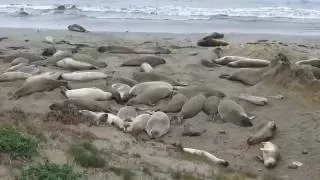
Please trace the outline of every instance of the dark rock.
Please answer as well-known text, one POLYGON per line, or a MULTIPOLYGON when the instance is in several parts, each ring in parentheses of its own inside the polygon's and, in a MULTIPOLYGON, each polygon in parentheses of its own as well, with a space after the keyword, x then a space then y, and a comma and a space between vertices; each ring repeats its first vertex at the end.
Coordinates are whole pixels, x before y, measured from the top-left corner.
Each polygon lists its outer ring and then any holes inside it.
POLYGON ((198 46, 209 47, 226 46, 229 45, 227 42, 219 40, 217 40, 210 38, 212 39, 205 39, 207 40, 202 39, 197 42, 197 44, 198 46))
POLYGON ((203 40, 212 39, 220 39, 224 38, 224 34, 215 32, 209 35, 204 37, 203 40))
POLYGON ((74 24, 70 25, 67 27, 69 31, 82 32, 88 32, 85 28, 77 24, 74 24))
POLYGON ((56 54, 56 49, 53 47, 48 47, 50 48, 45 48, 42 53, 43 56, 52 56, 55 52, 56 54))

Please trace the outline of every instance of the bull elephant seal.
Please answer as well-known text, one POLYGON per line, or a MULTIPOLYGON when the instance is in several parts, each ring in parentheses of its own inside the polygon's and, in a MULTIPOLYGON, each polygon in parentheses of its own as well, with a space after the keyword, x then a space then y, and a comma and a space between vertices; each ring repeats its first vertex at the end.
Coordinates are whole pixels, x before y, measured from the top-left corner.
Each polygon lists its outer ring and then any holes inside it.
POLYGON ((264 125, 260 127, 258 131, 247 139, 247 144, 249 145, 253 145, 258 144, 262 142, 271 140, 275 135, 276 133, 276 125, 274 121, 270 121, 264 124, 264 125))
POLYGON ((160 111, 167 113, 167 112, 170 113, 176 113, 181 111, 181 109, 185 103, 188 99, 185 95, 179 93, 175 95, 174 95, 168 104, 165 104, 165 106, 159 108, 160 111))
POLYGON ((92 80, 103 79, 107 78, 107 75, 105 73, 101 72, 93 72, 77 71, 79 72, 64 73, 61 75, 62 79, 70 81, 88 81, 92 80))
POLYGON ((140 67, 140 71, 143 72, 147 72, 148 73, 152 71, 153 71, 153 70, 152 66, 148 63, 142 63, 140 67))
POLYGON ((11 66, 13 66, 17 65, 21 63, 29 64, 29 60, 25 58, 21 57, 17 57, 19 58, 15 58, 13 61, 12 59, 11 66))
POLYGON ((90 124, 88 125, 95 125, 97 126, 102 124, 106 122, 107 122, 108 116, 108 114, 104 112, 96 112, 88 110, 79 110, 79 113, 84 116, 85 116, 90 119, 90 124))
POLYGON ((137 95, 137 96, 132 98, 128 101, 127 105, 142 104, 153 106, 161 99, 168 97, 171 93, 172 95, 172 89, 167 87, 154 87, 146 90, 141 94, 137 95))
POLYGON ((158 138, 166 134, 170 129, 170 119, 169 119, 168 115, 160 111, 156 111, 158 112, 153 112, 153 113, 147 123, 145 130, 149 136, 149 137, 154 138, 158 138))
POLYGON ((71 58, 66 58, 61 60, 56 63, 57 66, 60 67, 68 69, 82 70, 93 69, 98 69, 98 67, 94 66, 91 64, 79 61, 77 61, 71 58))
POLYGON ((65 108, 74 107, 75 107, 79 110, 87 110, 95 112, 104 112, 111 113, 115 112, 111 107, 111 105, 105 102, 101 101, 97 101, 90 99, 86 98, 83 98, 79 99, 67 99, 62 101, 56 102, 50 105, 49 108, 52 110, 61 110, 65 108))
POLYGON ((180 82, 179 82, 175 80, 170 77, 165 76, 158 73, 152 72, 134 72, 133 75, 133 79, 137 81, 137 82, 141 82, 158 81, 162 81, 167 82, 173 85, 174 86, 187 86, 188 84, 180 82))
POLYGON ((121 64, 121 66, 140 66, 144 63, 148 63, 149 64, 153 67, 157 66, 161 64, 165 64, 166 62, 163 58, 156 56, 144 56, 142 57, 134 58, 127 61, 121 64))
POLYGON ((61 87, 61 92, 69 99, 74 99, 86 97, 86 98, 95 100, 100 101, 108 100, 111 99, 112 95, 110 92, 106 92, 102 90, 95 87, 89 88, 84 88, 68 90, 66 87, 61 87))
POLYGON ((32 75, 27 73, 21 72, 6 72, 0 75, 0 82, 8 81, 23 80, 28 78, 32 76, 32 75))
POLYGON ((85 28, 77 24, 74 24, 67 26, 67 28, 69 31, 82 32, 88 32, 85 28))
POLYGON ((148 122, 151 117, 151 115, 146 113, 142 114, 141 114, 132 119, 132 122, 128 122, 128 124, 126 128, 126 132, 130 133, 134 135, 136 135, 144 131, 148 122))
POLYGON ((265 167, 270 168, 274 168, 277 164, 280 158, 280 154, 278 146, 268 141, 266 142, 262 142, 263 147, 259 149, 262 151, 262 157, 258 157, 264 164, 265 167))
POLYGON ((218 112, 220 116, 223 121, 232 123, 236 125, 244 127, 253 126, 252 122, 250 120, 254 118, 255 117, 249 117, 242 107, 234 101, 230 99, 224 99, 220 101, 218 108, 218 112))
POLYGON ((16 91, 15 92, 13 96, 16 98, 17 98, 31 94, 37 92, 49 91, 53 90, 62 86, 68 86, 68 82, 66 81, 56 80, 45 78, 35 78, 30 80, 26 80, 24 84, 16 91))
POLYGON ((159 88, 166 88, 170 90, 171 91, 173 91, 173 87, 170 83, 162 81, 151 81, 149 82, 145 82, 134 85, 129 91, 130 95, 136 96, 142 94, 146 91, 150 89, 159 88))
POLYGON ((127 77, 115 76, 108 76, 106 79, 106 85, 110 85, 115 83, 119 83, 126 84, 132 87, 133 86, 137 84, 138 84, 138 82, 132 79, 126 78, 127 77))
POLYGON ((201 111, 206 100, 206 97, 204 96, 205 95, 201 93, 193 97, 186 101, 184 105, 183 104, 181 111, 173 118, 176 120, 178 124, 181 124, 183 119, 186 119, 191 118, 195 116, 201 111))
POLYGON ((251 86, 257 84, 262 78, 267 70, 267 69, 249 68, 241 68, 243 69, 239 69, 234 72, 230 74, 222 74, 218 77, 221 78, 227 79, 229 80, 238 81, 246 85, 250 85, 251 86))
POLYGON ((208 121, 213 121, 218 114, 218 107, 220 102, 220 98, 219 98, 215 96, 211 96, 207 98, 203 106, 203 110, 208 116, 208 121))
POLYGON ((117 114, 118 117, 124 120, 130 120, 136 117, 137 115, 138 117, 138 113, 136 108, 132 106, 125 106, 121 108, 120 108, 117 114))
POLYGON ((242 59, 244 60, 239 60, 228 63, 227 66, 231 67, 242 68, 258 68, 265 67, 269 66, 270 62, 271 61, 266 60, 256 59, 242 59))
POLYGON ((189 87, 182 88, 177 91, 179 93, 183 94, 187 97, 190 98, 199 94, 199 93, 203 93, 206 97, 213 96, 222 97, 220 98, 225 97, 225 94, 223 92, 216 90, 213 88, 206 86, 187 86, 189 87))

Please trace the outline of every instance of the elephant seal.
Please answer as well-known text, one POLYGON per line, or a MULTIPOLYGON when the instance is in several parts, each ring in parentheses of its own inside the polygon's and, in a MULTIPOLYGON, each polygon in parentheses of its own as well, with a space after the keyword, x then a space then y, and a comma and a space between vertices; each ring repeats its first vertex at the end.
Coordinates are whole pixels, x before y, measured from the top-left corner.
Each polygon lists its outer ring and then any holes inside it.
POLYGON ((199 46, 206 47, 212 47, 223 46, 227 46, 230 44, 224 41, 218 40, 216 40, 212 38, 207 38, 209 39, 202 39, 197 42, 198 47, 199 46))
POLYGON ((26 65, 28 66, 24 66, 18 69, 17 71, 27 73, 32 75, 36 75, 42 72, 41 69, 40 70, 37 66, 33 65, 26 65))
POLYGON ((153 112, 146 125, 145 130, 149 136, 149 137, 154 138, 158 138, 166 134, 170 129, 170 120, 168 116, 168 115, 163 112, 159 111, 155 112, 153 112))
POLYGON ((77 24, 74 24, 67 26, 67 28, 69 31, 82 32, 88 32, 85 28, 77 24))
POLYGON ((53 54, 53 56, 47 58, 47 59, 39 61, 36 61, 32 62, 32 64, 37 65, 43 66, 56 65, 57 62, 65 58, 72 57, 72 53, 67 51, 57 50, 59 51, 55 51, 57 52, 53 54))
POLYGON ((224 34, 216 32, 215 32, 213 33, 212 33, 208 35, 201 39, 204 39, 202 40, 213 39, 220 39, 224 38, 224 34))
POLYGON ((60 77, 62 73, 58 72, 45 72, 40 74, 34 75, 32 76, 27 79, 26 78, 26 82, 31 81, 29 82, 36 81, 36 79, 46 78, 47 79, 57 80, 61 78, 60 77))
POLYGON ((187 86, 188 84, 180 82, 177 81, 171 78, 164 75, 158 74, 160 73, 150 72, 134 72, 133 75, 133 79, 137 81, 138 82, 143 82, 158 81, 162 81, 167 82, 173 85, 174 86, 187 86))
POLYGON ((145 82, 134 85, 129 91, 130 95, 135 96, 142 94, 146 91, 150 89, 161 88, 166 88, 171 91, 173 91, 173 87, 170 83, 162 81, 152 81, 148 82, 145 82))
POLYGON ((148 73, 152 71, 153 71, 153 70, 152 66, 148 63, 142 63, 140 67, 140 71, 143 72, 147 72, 148 73))
POLYGON ((144 131, 148 122, 151 117, 151 115, 146 113, 142 114, 141 114, 132 119, 132 122, 128 122, 127 124, 128 124, 126 128, 126 132, 130 133, 134 135, 136 135, 144 131))
POLYGON ((72 60, 73 58, 76 62, 77 61, 90 64, 94 66, 95 67, 100 68, 104 68, 108 66, 106 62, 93 58, 92 56, 88 54, 78 53, 74 53, 72 56, 72 60))
POLYGON ((162 99, 169 96, 172 92, 172 89, 167 87, 155 87, 147 89, 141 94, 137 95, 137 96, 132 98, 128 101, 127 105, 142 104, 153 106, 161 99, 162 99))
POLYGON ((74 99, 86 97, 86 98, 95 100, 100 101, 108 100, 111 99, 112 95, 110 92, 106 92, 102 90, 95 87, 87 88, 82 88, 69 90, 65 87, 61 87, 61 92, 69 99, 74 99))
POLYGON ((280 154, 278 146, 274 144, 269 141, 265 142, 262 142, 263 147, 259 149, 262 151, 262 157, 258 157, 259 160, 263 161, 265 167, 270 168, 270 169, 275 167, 277 164, 280 158, 280 154))
POLYGON ((115 126, 119 129, 123 131, 125 131, 125 127, 124 124, 125 126, 124 120, 113 114, 109 113, 107 113, 107 123, 115 126))
POLYGON ((23 85, 16 91, 15 92, 13 96, 16 98, 20 98, 20 97, 28 95, 36 92, 49 91, 53 90, 62 86, 68 86, 68 82, 66 81, 56 80, 45 78, 34 78, 32 79, 27 79, 23 85))
POLYGON ((121 100, 126 101, 130 98, 130 96, 129 92, 131 88, 129 85, 120 83, 116 83, 111 86, 111 87, 118 92, 121 100))
POLYGON ((267 67, 266 69, 250 68, 241 68, 230 74, 222 74, 218 77, 221 78, 227 79, 229 80, 238 81, 246 85, 250 85, 251 86, 257 84, 262 78, 267 70, 267 67))
POLYGON ((177 93, 180 93, 184 95, 188 98, 190 98, 199 94, 199 93, 203 93, 206 97, 213 96, 221 97, 221 98, 225 97, 225 94, 223 92, 219 91, 207 86, 187 86, 189 87, 182 88, 177 91, 177 93))
POLYGON ((239 60, 231 62, 230 62, 226 65, 230 67, 245 68, 258 68, 265 67, 269 66, 270 62, 271 61, 266 60, 256 59, 242 59, 244 60, 239 60))
POLYGON ((189 136, 193 137, 196 136, 200 136, 205 132, 207 131, 205 130, 201 130, 193 128, 191 124, 185 124, 184 127, 182 134, 182 136, 189 136))
POLYGON ((12 59, 11 66, 13 66, 17 65, 21 63, 29 64, 29 60, 25 58, 21 57, 17 57, 19 58, 15 58, 13 61, 12 59))
POLYGON ((98 67, 94 66, 91 64, 83 62, 77 61, 71 58, 66 58, 61 60, 56 63, 57 66, 60 67, 68 69, 83 70, 94 69, 98 69, 98 67))
POLYGON ((117 114, 118 117, 126 121, 126 120, 130 120, 136 117, 137 115, 138 117, 138 113, 136 108, 132 106, 125 106, 121 108, 120 108, 117 114))
POLYGON ((276 129, 277 129, 276 125, 274 121, 269 121, 261 126, 258 131, 247 139, 247 144, 249 145, 253 145, 258 144, 262 142, 271 140, 275 135, 276 133, 276 129))
POLYGON ((185 95, 179 93, 175 95, 174 95, 168 104, 165 104, 165 106, 159 108, 160 111, 167 113, 176 113, 181 111, 181 109, 185 103, 188 99, 185 95))
POLYGON ((121 64, 121 66, 140 66, 144 63, 147 63, 153 67, 155 67, 161 64, 165 64, 166 62, 163 58, 156 56, 141 56, 143 57, 134 58, 127 61, 121 64))
POLYGON ((5 72, 9 72, 16 71, 23 67, 29 65, 26 63, 19 63, 19 64, 12 66, 6 69, 5 72))
POLYGON ((57 51, 56 48, 52 47, 47 47, 49 48, 45 48, 42 52, 42 55, 45 56, 49 57, 47 56, 53 56, 56 52, 57 51))
POLYGON ((32 75, 27 73, 21 72, 6 72, 0 75, 0 82, 8 81, 23 80, 28 78, 32 76, 32 75))
POLYGON ((90 119, 90 124, 88 125, 92 126, 90 125, 95 125, 97 126, 102 124, 106 122, 107 122, 108 116, 108 114, 104 112, 95 112, 88 110, 79 110, 79 113, 84 116, 85 116, 90 119))
POLYGON ((246 127, 253 126, 252 122, 250 120, 254 118, 255 117, 249 117, 242 107, 234 101, 230 99, 224 99, 220 101, 218 108, 218 112, 222 120, 226 122, 230 122, 234 124, 239 126, 246 127))
POLYGON ((104 112, 111 113, 115 112, 111 107, 111 105, 105 102, 101 101, 96 101, 91 99, 85 98, 82 98, 78 99, 67 99, 62 101, 56 102, 50 105, 49 108, 52 110, 60 110, 62 109, 71 107, 75 107, 79 110, 87 110, 95 112, 104 112))
POLYGON ((105 73, 101 72, 94 72, 86 71, 88 72, 82 71, 77 71, 79 72, 63 73, 61 76, 62 79, 70 81, 87 81, 100 79, 104 79, 108 76, 105 73))
POLYGON ((203 106, 203 110, 208 116, 208 121, 213 121, 218 114, 218 107, 220 102, 220 98, 219 98, 215 96, 211 96, 207 98, 203 106))
POLYGON ((2 57, 3 59, 4 57, 4 62, 7 63, 11 63, 14 59, 19 58, 19 57, 24 58, 29 60, 29 62, 40 61, 40 60, 44 60, 45 58, 37 54, 25 52, 17 52, 13 53, 13 54, 2 57))
POLYGON ((137 84, 138 84, 138 82, 134 80, 124 77, 118 76, 109 76, 105 79, 107 79, 106 81, 106 85, 110 85, 115 83, 119 83, 126 84, 132 87, 133 86, 137 84))
POLYGON ((298 61, 294 64, 299 65, 303 65, 307 64, 315 67, 320 68, 320 59, 311 59, 307 60, 304 60, 298 61))
POLYGON ((251 103, 252 104, 259 106, 263 106, 267 104, 268 103, 268 99, 264 97, 254 96, 246 94, 240 94, 242 95, 238 96, 238 99, 246 101, 251 103))
POLYGON ((206 100, 206 97, 204 96, 205 95, 201 93, 193 97, 186 101, 184 105, 183 104, 181 111, 173 118, 176 120, 178 124, 181 124, 183 119, 186 119, 191 118, 195 116, 201 111, 206 100))

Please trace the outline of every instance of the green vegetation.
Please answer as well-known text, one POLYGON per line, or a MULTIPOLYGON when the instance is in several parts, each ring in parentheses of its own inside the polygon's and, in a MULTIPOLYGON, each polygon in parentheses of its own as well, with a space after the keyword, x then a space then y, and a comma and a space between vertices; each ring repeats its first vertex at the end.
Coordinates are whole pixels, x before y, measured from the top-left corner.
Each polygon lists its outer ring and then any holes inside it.
POLYGON ((16 157, 20 157, 29 158, 37 153, 38 142, 32 137, 26 135, 21 133, 12 127, 10 126, 1 126, 0 129, 0 152, 5 153, 9 153, 11 156, 16 157))
POLYGON ((112 166, 114 167, 109 167, 108 170, 113 172, 114 173, 119 176, 122 176, 123 178, 123 180, 133 180, 135 175, 135 173, 128 169, 117 167, 112 166))
POLYGON ((40 163, 36 165, 31 166, 26 169, 22 171, 21 175, 16 179, 19 180, 82 180, 86 179, 86 178, 83 174, 77 173, 73 171, 72 167, 66 164, 62 165, 59 165, 52 163, 47 162, 43 164, 40 163))
POLYGON ((75 162, 76 162, 80 165, 86 168, 101 168, 105 166, 105 160, 100 156, 100 152, 99 151, 95 146, 90 143, 86 142, 83 143, 74 145, 73 144, 69 150, 70 154, 74 157, 75 162))

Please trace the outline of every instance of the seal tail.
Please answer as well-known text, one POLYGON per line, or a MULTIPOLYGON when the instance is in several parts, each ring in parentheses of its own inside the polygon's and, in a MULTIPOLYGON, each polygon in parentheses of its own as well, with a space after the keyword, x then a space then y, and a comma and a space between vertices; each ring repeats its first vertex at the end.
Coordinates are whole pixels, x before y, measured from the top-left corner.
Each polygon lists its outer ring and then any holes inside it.
POLYGON ((220 77, 218 78, 226 79, 230 79, 231 75, 229 74, 222 74, 218 76, 220 77))

